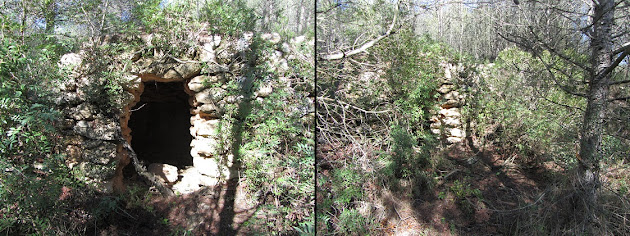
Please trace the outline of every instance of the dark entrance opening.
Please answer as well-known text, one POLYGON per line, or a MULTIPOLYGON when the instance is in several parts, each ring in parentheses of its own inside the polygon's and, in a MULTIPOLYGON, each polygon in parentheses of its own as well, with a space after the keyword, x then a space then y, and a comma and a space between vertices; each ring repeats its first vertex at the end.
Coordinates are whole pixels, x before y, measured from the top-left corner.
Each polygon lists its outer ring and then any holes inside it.
POLYGON ((192 157, 190 153, 190 145, 192 138, 190 131, 190 113, 189 96, 184 90, 184 86, 183 82, 171 82, 167 83, 153 82, 144 82, 144 90, 138 103, 133 107, 129 122, 129 126, 132 138, 131 145, 138 156, 139 160, 143 160, 146 165, 153 163, 163 163, 176 166, 180 169, 192 165, 192 157))

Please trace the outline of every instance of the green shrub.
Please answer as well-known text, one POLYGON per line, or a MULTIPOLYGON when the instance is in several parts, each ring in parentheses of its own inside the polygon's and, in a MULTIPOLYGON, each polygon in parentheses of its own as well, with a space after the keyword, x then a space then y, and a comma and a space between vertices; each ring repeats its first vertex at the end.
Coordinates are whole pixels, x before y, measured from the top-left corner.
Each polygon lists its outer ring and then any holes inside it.
MULTIPOLYGON (((551 83, 560 83, 569 78, 564 78, 560 73, 552 75, 542 63, 530 54, 515 48, 510 48, 501 52, 494 65, 480 77, 482 89, 475 97, 479 102, 473 109, 480 111, 476 119, 478 133, 482 134, 491 127, 495 127, 490 136, 496 144, 500 145, 506 156, 518 155, 517 163, 534 163, 548 158, 566 163, 571 163, 575 153, 574 143, 577 139, 580 123, 575 121, 581 120, 578 110, 585 106, 585 100, 571 95, 556 86, 550 86, 551 83)), ((549 63, 554 61, 550 55, 546 54, 541 57, 549 63)))
POLYGON ((416 176, 417 171, 424 169, 429 165, 430 157, 430 153, 426 152, 417 152, 413 149, 416 147, 417 139, 408 132, 407 130, 400 126, 397 125, 392 128, 390 133, 392 150, 390 167, 393 171, 394 176, 397 178, 408 178, 416 176))
POLYGON ((64 47, 52 41, 34 39, 33 43, 43 43, 32 47, 26 47, 7 37, 0 41, 0 133, 3 137, 0 141, 0 220, 0 233, 9 234, 33 234, 46 235, 63 233, 69 231, 65 227, 72 227, 58 223, 66 221, 65 215, 69 202, 59 199, 63 188, 72 189, 84 187, 81 183, 75 179, 65 165, 63 156, 54 153, 53 149, 58 139, 58 132, 53 125, 59 121, 60 113, 54 106, 49 88, 53 82, 61 77, 56 68, 58 56, 55 48, 64 47))
POLYGON ((427 37, 419 38, 410 31, 406 30, 386 39, 378 48, 382 55, 382 60, 389 64, 386 70, 385 77, 392 92, 393 98, 398 112, 403 116, 398 118, 405 121, 409 124, 419 124, 426 123, 429 115, 428 111, 435 105, 438 94, 435 91, 438 85, 437 78, 443 74, 443 67, 439 64, 449 60, 452 54, 446 46, 434 41, 427 37))
POLYGON ((339 221, 337 224, 337 228, 336 233, 342 235, 369 235, 370 232, 376 228, 374 222, 369 218, 363 216, 355 209, 344 209, 339 216, 339 221))
POLYGON ((240 0, 231 1, 223 0, 212 0, 203 7, 199 20, 203 22, 208 22, 210 26, 210 33, 220 33, 235 36, 247 31, 253 31, 259 17, 255 14, 253 9, 248 7, 244 1, 240 0))
POLYGON ((369 55, 354 56, 351 60, 340 62, 320 61, 318 65, 318 85, 319 96, 326 98, 320 100, 318 125, 326 128, 319 131, 327 138, 322 144, 338 150, 329 151, 329 156, 320 157, 327 173, 318 175, 318 205, 317 212, 319 221, 326 222, 318 225, 318 231, 344 234, 348 229, 355 230, 361 234, 368 233, 375 229, 368 227, 362 228, 369 219, 357 216, 355 201, 372 201, 366 195, 364 188, 370 184, 381 185, 382 180, 386 187, 395 188, 403 181, 415 187, 420 186, 421 191, 412 190, 407 193, 418 195, 423 194, 422 190, 433 188, 435 184, 433 173, 430 169, 441 160, 433 160, 432 156, 437 144, 436 139, 429 131, 430 110, 436 105, 438 80, 444 73, 443 63, 459 59, 447 46, 434 41, 427 37, 418 37, 409 30, 404 29, 385 38, 372 48, 369 55), (363 79, 368 71, 370 78, 363 79), (366 65, 374 65, 373 69, 366 65))
MULTIPOLYGON (((221 136, 225 144, 232 142, 231 150, 234 156, 242 164, 241 171, 242 180, 251 195, 272 198, 273 202, 261 206, 261 212, 270 216, 267 223, 268 230, 281 233, 294 233, 296 228, 304 229, 306 222, 312 222, 312 211, 314 207, 314 170, 315 154, 312 127, 312 121, 303 119, 306 114, 300 108, 311 106, 310 100, 304 98, 305 92, 299 91, 283 86, 278 73, 270 68, 265 60, 265 53, 274 50, 257 36, 251 46, 251 54, 242 60, 250 62, 245 71, 235 72, 235 77, 245 77, 245 82, 229 81, 227 94, 243 97, 241 101, 231 106, 226 106, 222 121, 221 136), (273 84, 273 92, 263 99, 255 99, 252 94, 263 84, 273 84)), ((312 78, 302 78, 299 70, 286 72, 296 80, 312 80, 312 78)))

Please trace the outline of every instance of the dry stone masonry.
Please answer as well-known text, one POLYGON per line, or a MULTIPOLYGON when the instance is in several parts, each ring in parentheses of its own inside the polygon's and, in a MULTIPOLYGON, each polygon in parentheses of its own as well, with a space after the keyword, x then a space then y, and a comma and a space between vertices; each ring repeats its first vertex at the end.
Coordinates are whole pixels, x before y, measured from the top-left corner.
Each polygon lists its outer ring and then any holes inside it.
MULTIPOLYGON (((151 162, 150 157, 145 157, 141 164, 166 186, 176 192, 187 193, 197 190, 204 186, 213 186, 237 174, 232 169, 232 158, 228 134, 231 124, 222 117, 244 99, 239 93, 230 93, 229 82, 238 84, 240 90, 246 90, 256 75, 248 75, 242 72, 254 65, 249 61, 254 34, 246 33, 237 38, 220 35, 202 34, 196 37, 195 45, 178 58, 156 49, 155 44, 161 35, 151 34, 135 37, 107 36, 100 39, 101 45, 137 42, 142 46, 141 50, 117 55, 114 61, 120 64, 114 85, 120 86, 118 98, 114 100, 121 109, 116 109, 105 105, 98 99, 107 91, 103 89, 112 85, 111 78, 102 78, 102 68, 95 68, 86 51, 64 55, 59 63, 70 72, 67 79, 57 86, 57 104, 62 108, 65 117, 61 125, 64 135, 59 151, 66 154, 67 164, 79 177, 105 191, 124 190, 123 171, 132 161, 128 144, 134 145, 134 140, 138 141, 141 137, 134 137, 134 131, 130 126, 134 114, 144 109, 149 110, 150 102, 158 102, 171 99, 181 101, 183 96, 189 111, 186 125, 190 134, 189 155, 180 153, 173 154, 192 159, 188 165, 181 161, 179 166, 171 163, 151 162), (180 83, 182 92, 178 98, 168 98, 167 89, 160 88, 159 83, 180 83)), ((261 35, 260 37, 274 48, 255 61, 265 63, 268 70, 281 75, 288 70, 288 62, 296 58, 291 49, 306 43, 303 36, 284 43, 277 33, 261 35)), ((264 99, 272 93, 275 85, 263 83, 253 94, 251 99, 264 99)), ((148 147, 161 148, 186 137, 182 136, 160 137, 161 141, 148 147)), ((147 124, 170 118, 169 111, 146 116, 147 124)), ((163 123, 157 126, 171 126, 163 123)), ((142 153, 137 153, 142 160, 142 153)))
POLYGON ((461 143, 466 136, 465 130, 462 121, 462 116, 461 109, 465 103, 465 94, 459 92, 459 87, 460 85, 458 76, 463 69, 462 65, 443 64, 444 69, 444 77, 440 80, 440 84, 437 91, 440 95, 437 110, 432 111, 431 122, 430 126, 431 132, 439 136, 441 140, 449 144, 461 143))

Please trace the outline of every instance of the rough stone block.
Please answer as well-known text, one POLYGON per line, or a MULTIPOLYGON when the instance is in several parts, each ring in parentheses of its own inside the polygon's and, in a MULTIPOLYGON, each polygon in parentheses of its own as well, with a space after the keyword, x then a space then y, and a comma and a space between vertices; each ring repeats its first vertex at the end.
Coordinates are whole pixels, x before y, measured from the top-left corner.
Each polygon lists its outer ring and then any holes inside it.
POLYGON ((299 45, 300 44, 306 40, 306 36, 302 35, 303 36, 298 36, 290 40, 291 44, 295 45, 299 45))
POLYGON ((457 127, 461 126, 461 122, 460 119, 452 117, 446 117, 446 118, 442 120, 442 122, 445 126, 450 127, 457 127))
POLYGON ((207 103, 215 103, 221 100, 222 99, 226 96, 226 90, 225 90, 221 88, 209 88, 195 94, 195 98, 197 102, 209 104, 207 103))
POLYGON ((444 84, 439 87, 437 91, 441 94, 446 94, 453 90, 454 86, 455 85, 448 84, 444 84))
POLYGON ((212 43, 204 43, 202 47, 200 47, 200 58, 199 60, 203 62, 216 62, 216 57, 214 49, 214 44, 212 43))
POLYGON ((188 63, 184 64, 181 64, 175 67, 175 69, 183 79, 188 79, 200 74, 201 70, 201 64, 195 63, 188 63))
POLYGON ((117 148, 116 144, 109 142, 98 140, 85 140, 83 143, 83 153, 82 158, 92 163, 100 164, 105 165, 116 159, 117 155, 116 147, 117 148))
POLYGON ((221 43, 221 39, 222 39, 220 35, 214 35, 213 38, 213 42, 215 47, 219 46, 221 43))
POLYGON ((225 83, 226 80, 223 74, 218 74, 220 75, 213 76, 209 76, 205 75, 197 76, 191 79, 188 84, 188 88, 192 91, 197 92, 199 92, 218 83, 221 84, 225 83))
POLYGON ((72 113, 72 118, 76 120, 88 120, 93 118, 93 114, 97 113, 96 112, 96 108, 92 105, 88 103, 82 103, 76 107, 72 113))
POLYGON ((199 173, 210 177, 220 177, 221 173, 220 169, 220 165, 218 161, 214 158, 209 158, 201 156, 193 156, 193 166, 197 169, 199 173))
POLYGON ((148 172, 152 173, 159 178, 160 178, 165 182, 170 183, 174 182, 178 180, 178 168, 174 166, 167 164, 157 163, 153 163, 148 166, 148 172))
POLYGON ((122 77, 122 85, 124 89, 131 90, 135 90, 139 89, 141 83, 141 79, 139 76, 135 75, 127 75, 122 77))
POLYGON ((206 70, 206 72, 209 74, 216 74, 225 73, 230 71, 230 69, 228 66, 221 64, 215 63, 214 63, 207 65, 206 70))
POLYGON ((64 91, 72 91, 76 90, 77 86, 77 84, 75 80, 73 79, 66 79, 62 81, 59 81, 58 86, 57 86, 59 90, 64 91))
POLYGON ((281 36, 277 33, 273 32, 275 33, 267 33, 262 35, 261 37, 262 39, 267 41, 273 44, 276 44, 280 42, 281 40, 281 36))
POLYGON ((211 120, 199 119, 193 121, 191 129, 195 129, 195 135, 202 136, 211 136, 216 134, 220 121, 221 120, 211 120))
POLYGON ((447 140, 447 142, 452 144, 457 143, 461 143, 463 140, 463 138, 459 137, 449 137, 445 140, 447 140))
POLYGON ((200 180, 200 185, 205 186, 215 186, 218 184, 219 180, 219 178, 206 176, 205 175, 201 175, 200 180))
POLYGON ((60 105, 75 105, 80 103, 84 101, 79 95, 79 94, 72 92, 63 92, 59 94, 53 99, 53 100, 55 104, 60 105))
POLYGON ((279 62, 275 64, 275 70, 278 72, 283 73, 289 70, 290 69, 288 63, 289 62, 285 59, 282 59, 278 61, 279 62))
POLYGON ((450 136, 451 137, 457 137, 461 138, 465 137, 464 132, 464 131, 458 128, 453 128, 449 130, 450 136))
POLYGON ((218 104, 222 105, 229 104, 235 104, 239 103, 243 101, 244 97, 243 95, 229 95, 231 96, 227 96, 218 104))
POLYGON ((435 123, 431 123, 430 126, 431 129, 439 129, 441 127, 441 123, 439 122, 433 122, 435 123))
POLYGON ((449 100, 458 100, 460 95, 458 91, 452 91, 450 92, 445 95, 444 94, 444 99, 449 100))
POLYGON ((441 108, 446 109, 448 109, 456 107, 461 107, 461 102, 460 102, 457 100, 448 100, 442 104, 441 107, 441 108))
POLYGON ((171 80, 178 80, 182 79, 182 76, 174 69, 170 69, 162 76, 164 79, 171 80))
POLYGON ((115 174, 116 170, 117 162, 113 162, 109 164, 105 165, 93 164, 84 162, 78 165, 78 167, 80 172, 87 177, 90 178, 97 180, 103 181, 104 180, 111 179, 115 174))
POLYGON ((461 117, 461 114, 459 108, 450 108, 448 109, 443 109, 439 111, 439 114, 444 116, 447 117, 457 117, 457 118, 461 117))
POLYGON ((191 155, 195 156, 196 155, 202 155, 209 156, 214 155, 218 152, 219 145, 215 139, 213 138, 205 138, 199 137, 191 141, 191 155))
POLYGON ((82 145, 84 139, 82 136, 78 135, 68 135, 70 136, 65 136, 63 140, 63 144, 66 145, 82 145))
POLYGON ((259 97, 268 97, 273 91, 273 89, 271 85, 267 84, 268 85, 264 85, 259 88, 258 91, 255 92, 255 95, 259 97))
POLYGON ((77 122, 73 129, 76 133, 88 138, 92 139, 101 140, 115 140, 117 139, 120 128, 117 121, 112 119, 98 118, 92 121, 81 120, 77 122))
POLYGON ((196 168, 191 168, 184 170, 182 173, 182 178, 179 182, 175 183, 172 188, 174 192, 178 192, 182 194, 186 194, 191 193, 200 189, 201 181, 201 175, 197 170, 196 168))
POLYGON ((82 58, 80 54, 74 53, 69 53, 64 55, 63 55, 60 60, 60 65, 63 66, 69 67, 72 66, 77 66, 81 64, 82 62, 82 58))

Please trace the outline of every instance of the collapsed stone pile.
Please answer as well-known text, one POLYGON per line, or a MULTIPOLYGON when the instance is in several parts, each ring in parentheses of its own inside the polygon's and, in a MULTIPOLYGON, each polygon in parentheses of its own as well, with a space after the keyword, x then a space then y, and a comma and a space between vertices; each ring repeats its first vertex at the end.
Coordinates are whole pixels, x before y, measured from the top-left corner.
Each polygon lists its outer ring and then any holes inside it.
MULTIPOLYGON (((252 81, 256 75, 249 75, 242 72, 254 66, 255 61, 248 61, 254 34, 246 33, 238 39, 219 35, 198 35, 196 44, 186 55, 179 58, 160 52, 154 45, 159 35, 144 35, 137 37, 105 36, 101 44, 119 44, 136 40, 145 45, 140 51, 124 53, 113 59, 121 63, 120 75, 115 81, 123 90, 116 102, 120 110, 113 108, 94 98, 102 96, 111 82, 101 76, 104 68, 94 68, 85 51, 63 55, 60 65, 71 70, 69 77, 57 86, 57 103, 64 113, 64 119, 61 126, 64 136, 58 149, 67 156, 66 163, 79 177, 105 191, 124 190, 123 168, 131 162, 129 146, 133 139, 129 123, 133 108, 139 102, 146 82, 163 83, 180 82, 189 96, 190 110, 190 133, 193 139, 189 146, 193 164, 182 169, 163 163, 141 163, 155 176, 175 191, 185 193, 194 191, 203 186, 211 186, 234 176, 228 133, 231 124, 222 117, 228 110, 247 99, 263 99, 271 94, 275 85, 267 83, 250 92, 252 81), (237 81, 242 92, 230 95, 227 85, 231 81, 237 81), (242 94, 252 94, 248 98, 242 94)), ((262 59, 269 71, 279 73, 288 70, 288 60, 296 58, 291 53, 293 47, 304 42, 304 37, 299 37, 288 43, 282 42, 278 34, 266 34, 260 37, 275 48, 262 59)))

